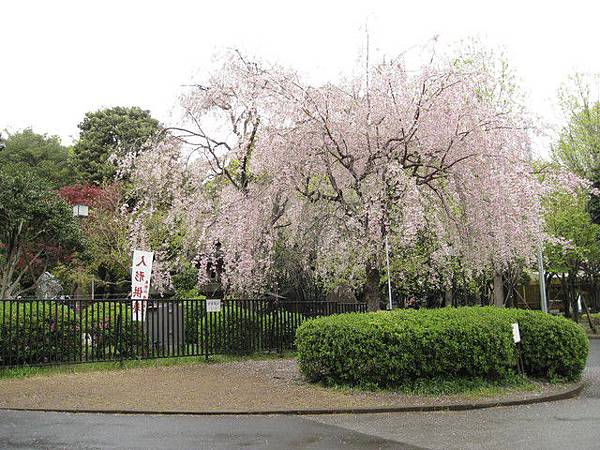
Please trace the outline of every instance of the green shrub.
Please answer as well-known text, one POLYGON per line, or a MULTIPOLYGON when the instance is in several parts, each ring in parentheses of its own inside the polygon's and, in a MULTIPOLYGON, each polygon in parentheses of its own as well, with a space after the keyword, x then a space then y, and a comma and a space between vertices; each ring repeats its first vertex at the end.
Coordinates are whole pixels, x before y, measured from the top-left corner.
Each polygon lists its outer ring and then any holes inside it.
POLYGON ((87 355, 91 358, 100 359, 110 359, 116 357, 128 357, 143 356, 147 346, 144 330, 147 322, 133 321, 131 303, 107 302, 100 301, 89 305, 81 310, 81 328, 88 331, 89 341, 87 345, 87 355))
POLYGON ((571 320, 559 316, 555 316, 537 311, 507 309, 499 313, 505 315, 512 322, 518 322, 522 341, 522 356, 525 368, 527 374, 551 379, 562 378, 569 380, 578 380, 585 366, 589 350, 589 341, 583 329, 571 320))
POLYGON ((231 302, 223 301, 221 312, 214 312, 208 313, 208 320, 205 316, 203 304, 201 308, 193 308, 186 310, 186 344, 196 344, 203 348, 205 336, 211 353, 230 354, 248 354, 255 351, 266 350, 288 349, 293 347, 296 329, 305 319, 304 315, 287 311, 270 312, 257 303, 231 302))
POLYGON ((81 347, 81 333, 73 310, 67 306, 55 303, 51 305, 40 301, 28 301, 17 300, 2 302, 0 306, 0 365, 16 365, 74 361, 79 358, 81 347))
POLYGON ((404 310, 361 314, 357 313, 318 318, 305 323, 298 329, 296 341, 299 367, 309 380, 331 384, 395 387, 435 378, 481 378, 496 380, 511 377, 516 371, 517 349, 512 339, 511 324, 516 321, 520 324, 524 365, 528 374, 552 378, 561 377, 571 380, 577 379, 584 367, 588 350, 587 337, 577 325, 564 319, 533 311, 476 307, 472 308, 449 308, 426 310, 404 310))

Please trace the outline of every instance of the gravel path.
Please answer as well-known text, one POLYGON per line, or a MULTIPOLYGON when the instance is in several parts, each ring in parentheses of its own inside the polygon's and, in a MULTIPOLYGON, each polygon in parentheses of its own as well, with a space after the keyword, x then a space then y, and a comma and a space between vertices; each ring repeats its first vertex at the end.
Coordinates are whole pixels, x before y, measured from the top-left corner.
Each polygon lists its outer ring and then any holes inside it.
MULTIPOLYGON (((188 412, 195 411, 226 411, 341 408, 440 405, 468 402, 489 402, 491 398, 454 396, 435 397, 429 396, 424 397, 393 393, 354 393, 328 389, 307 383, 301 376, 293 359, 234 362, 215 364, 197 364, 69 374, 60 374, 19 379, 0 380, 0 408, 112 410, 188 412)), ((555 386, 541 384, 535 392, 505 394, 493 400, 500 400, 530 398, 564 390, 566 386, 555 386)))

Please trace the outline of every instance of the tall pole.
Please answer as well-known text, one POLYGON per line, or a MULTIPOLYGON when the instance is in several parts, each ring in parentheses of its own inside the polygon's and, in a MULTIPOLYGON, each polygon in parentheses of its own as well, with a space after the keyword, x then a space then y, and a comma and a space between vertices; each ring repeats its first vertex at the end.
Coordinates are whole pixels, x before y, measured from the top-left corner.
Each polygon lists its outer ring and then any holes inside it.
MULTIPOLYGON (((542 247, 541 241, 537 245, 537 254, 538 266, 539 278, 540 300, 540 304, 542 312, 548 312, 548 305, 546 296, 545 275, 543 260, 542 247)), ((530 163, 532 163, 533 157, 532 152, 530 147, 529 150, 529 157, 530 163)))
POLYGON ((386 233, 385 239, 386 261, 387 270, 388 286, 388 300, 389 298, 388 309, 392 311, 392 303, 391 282, 390 270, 389 257, 389 250, 388 237, 386 233))
POLYGON ((544 266, 543 261, 542 248, 541 244, 538 244, 537 251, 538 266, 539 278, 540 298, 541 308, 542 311, 548 313, 548 307, 546 295, 545 276, 544 266))

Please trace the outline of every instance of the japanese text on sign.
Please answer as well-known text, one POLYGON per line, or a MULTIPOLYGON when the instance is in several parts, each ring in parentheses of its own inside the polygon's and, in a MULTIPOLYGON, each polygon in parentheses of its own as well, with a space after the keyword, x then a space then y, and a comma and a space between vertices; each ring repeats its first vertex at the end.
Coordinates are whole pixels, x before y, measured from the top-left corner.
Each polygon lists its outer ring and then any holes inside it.
POLYGON ((132 269, 132 290, 131 292, 133 320, 144 320, 147 304, 147 300, 149 297, 150 284, 153 260, 153 252, 134 250, 133 254, 132 269))

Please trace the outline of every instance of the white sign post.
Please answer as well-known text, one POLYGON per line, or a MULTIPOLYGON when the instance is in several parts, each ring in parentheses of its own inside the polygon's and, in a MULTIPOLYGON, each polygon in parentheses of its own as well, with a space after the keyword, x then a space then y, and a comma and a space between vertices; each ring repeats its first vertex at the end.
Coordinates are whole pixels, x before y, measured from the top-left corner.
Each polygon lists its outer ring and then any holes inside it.
POLYGON ((512 323, 512 328, 513 340, 515 344, 517 351, 517 364, 519 372, 524 376, 525 372, 521 352, 520 344, 521 340, 520 332, 518 323, 514 322, 516 323, 512 323))
POLYGON ((147 300, 149 297, 149 292, 153 260, 153 252, 134 250, 133 254, 132 269, 132 289, 131 293, 132 305, 132 320, 144 321, 147 307, 147 300))
POLYGON ((219 299, 207 299, 206 302, 206 311, 209 312, 220 312, 221 310, 221 300, 219 299))
POLYGON ((515 344, 519 343, 521 340, 519 327, 518 323, 513 323, 512 326, 513 340, 515 344))

